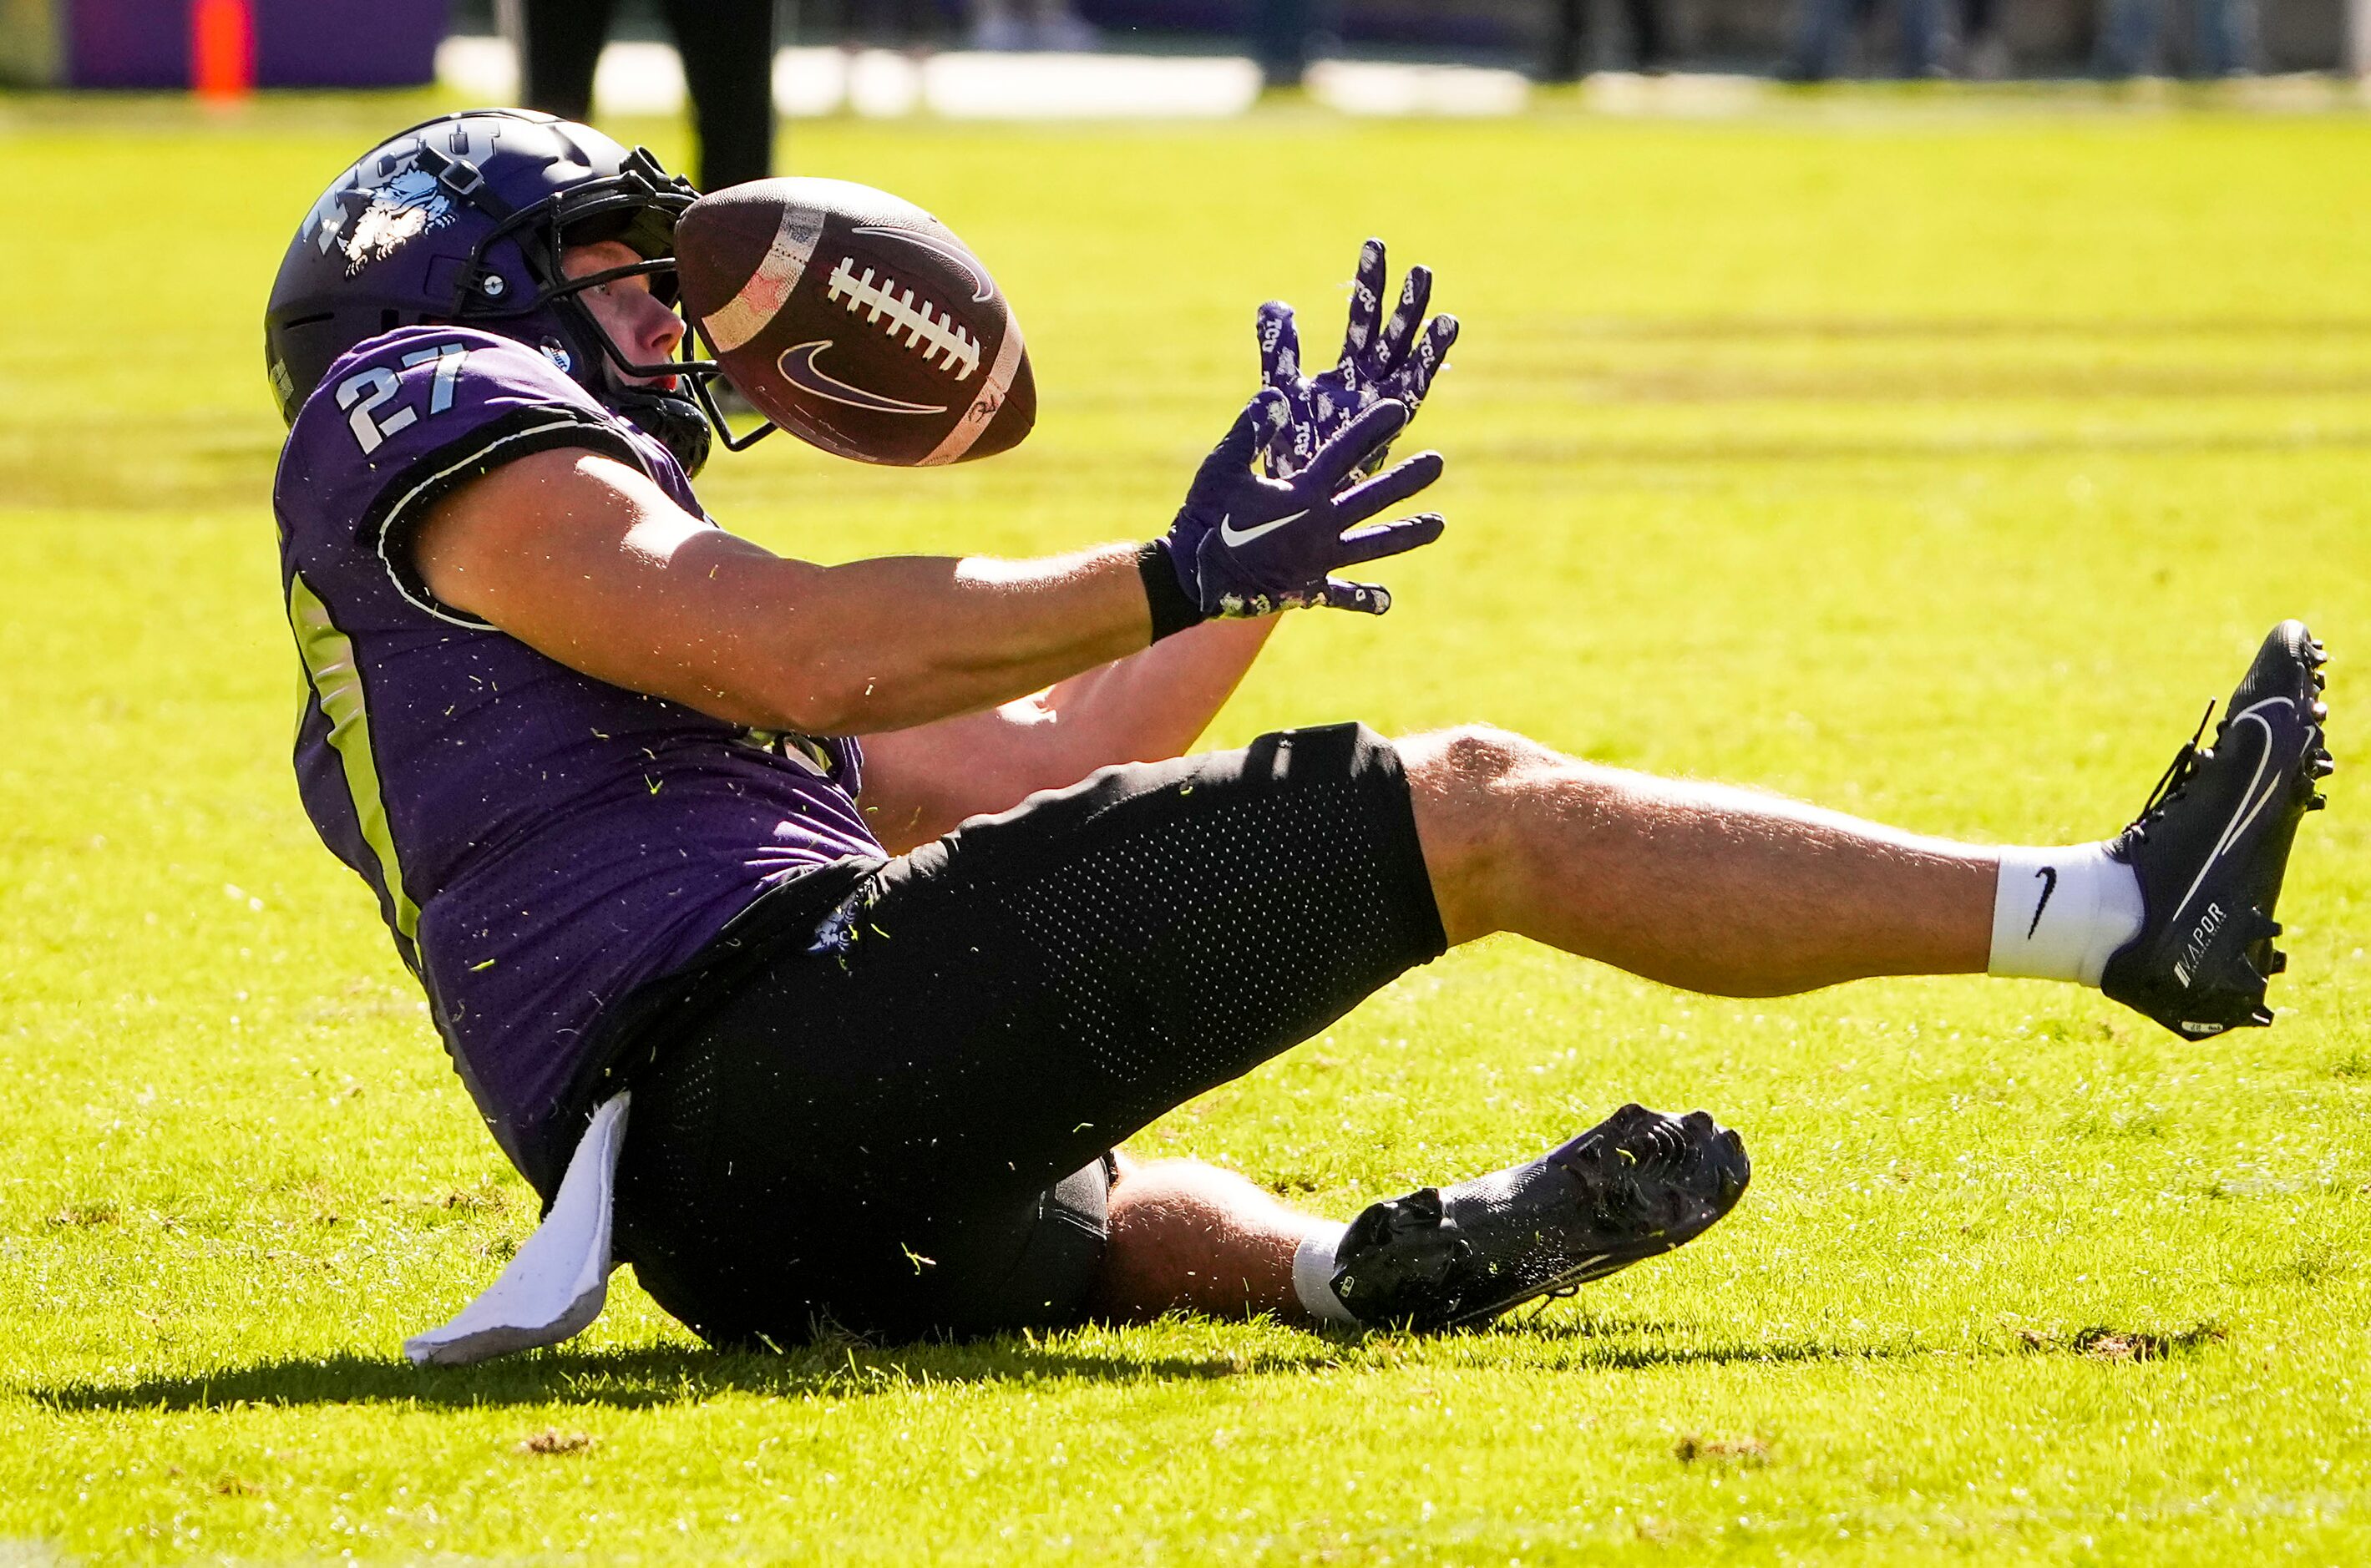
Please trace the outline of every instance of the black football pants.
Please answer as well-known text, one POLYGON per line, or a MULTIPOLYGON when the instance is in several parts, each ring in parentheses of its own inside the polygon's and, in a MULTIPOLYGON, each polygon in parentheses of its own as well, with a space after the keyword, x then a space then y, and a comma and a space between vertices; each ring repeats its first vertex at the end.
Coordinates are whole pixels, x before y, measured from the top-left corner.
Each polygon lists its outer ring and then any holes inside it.
POLYGON ((827 1324, 899 1339, 1076 1323, 1085 1313, 1104 1249, 1104 1153, 1161 1114, 1316 1033, 1383 983, 1445 950, 1398 755, 1371 731, 1347 725, 1269 735, 1241 751, 1108 769, 826 887, 836 900, 819 910, 792 885, 721 944, 718 985, 648 1031, 649 1058, 628 1070, 633 1095, 615 1205, 618 1245, 658 1302, 714 1343, 798 1343, 827 1324))

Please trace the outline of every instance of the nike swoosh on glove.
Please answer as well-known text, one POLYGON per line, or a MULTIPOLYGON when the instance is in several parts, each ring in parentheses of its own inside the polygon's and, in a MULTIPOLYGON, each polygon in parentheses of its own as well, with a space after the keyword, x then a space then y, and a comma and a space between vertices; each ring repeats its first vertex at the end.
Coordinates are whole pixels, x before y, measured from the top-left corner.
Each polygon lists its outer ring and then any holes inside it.
MULTIPOLYGON (((1364 409, 1386 398, 1403 403, 1413 420, 1459 332, 1458 319, 1446 314, 1425 320, 1434 281, 1429 268, 1411 266, 1389 321, 1382 318, 1382 296, 1388 276, 1385 248, 1382 239, 1369 239, 1362 248, 1353 283, 1344 348, 1336 367, 1312 377, 1301 375, 1301 353, 1293 309, 1279 300, 1259 306, 1256 326, 1264 381, 1285 396, 1290 417, 1264 438, 1261 457, 1269 476, 1287 479, 1307 467, 1317 449, 1338 433, 1364 409)), ((1362 455, 1349 477, 1362 478, 1379 468, 1387 454, 1386 447, 1362 455)))
POLYGON ((1263 439, 1290 417, 1282 393, 1268 387, 1256 394, 1199 470, 1163 543, 1186 594, 1205 617, 1255 617, 1296 607, 1324 606, 1382 615, 1392 598, 1382 586, 1336 579, 1334 571, 1417 548, 1440 536, 1446 522, 1436 513, 1371 524, 1368 520, 1426 489, 1440 476, 1444 464, 1438 452, 1423 452, 1365 481, 1347 484, 1362 456, 1389 443, 1407 422, 1408 409, 1396 400, 1379 400, 1352 419, 1289 481, 1264 478, 1251 467, 1263 439))

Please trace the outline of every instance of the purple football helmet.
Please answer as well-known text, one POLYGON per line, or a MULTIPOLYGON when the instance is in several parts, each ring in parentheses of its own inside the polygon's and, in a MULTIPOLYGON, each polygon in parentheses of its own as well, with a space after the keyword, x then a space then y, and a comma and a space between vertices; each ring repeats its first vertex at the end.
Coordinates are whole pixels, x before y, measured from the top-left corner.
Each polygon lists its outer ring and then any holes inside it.
POLYGON ((688 358, 658 364, 630 363, 578 296, 584 289, 628 276, 648 274, 653 291, 670 305, 677 299, 672 240, 677 218, 699 195, 685 178, 668 174, 646 148, 630 150, 593 128, 535 111, 502 109, 450 113, 413 127, 376 146, 331 184, 307 214, 285 255, 266 307, 267 368, 283 416, 291 421, 333 361, 360 342, 402 326, 452 322, 478 327, 532 344, 603 402, 661 441, 695 474, 707 456, 711 424, 737 450, 770 427, 736 440, 724 426, 706 383, 719 372, 713 361, 688 358), (561 264, 563 246, 616 239, 644 259, 584 278, 567 279, 561 264), (671 385, 627 386, 614 375, 675 377, 671 385))

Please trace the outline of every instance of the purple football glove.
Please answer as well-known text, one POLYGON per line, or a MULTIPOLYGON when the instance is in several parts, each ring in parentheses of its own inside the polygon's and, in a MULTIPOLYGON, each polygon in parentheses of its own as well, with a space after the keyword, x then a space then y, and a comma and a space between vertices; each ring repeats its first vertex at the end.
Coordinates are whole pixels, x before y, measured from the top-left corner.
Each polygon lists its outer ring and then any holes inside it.
MULTIPOLYGON (((1274 300, 1258 308, 1257 328, 1264 381, 1286 397, 1290 416, 1282 426, 1268 432, 1263 444, 1262 461, 1269 476, 1287 479, 1307 467, 1316 451, 1341 432, 1364 409, 1383 398, 1399 401, 1413 419, 1458 334, 1459 323, 1448 314, 1424 320, 1432 288, 1432 273, 1424 265, 1411 267, 1389 321, 1381 317, 1381 302, 1388 276, 1384 243, 1371 238, 1362 248, 1352 292, 1344 351, 1336 367, 1313 377, 1302 376, 1301 349, 1292 308, 1274 300)), ((1386 454, 1386 448, 1362 455, 1348 478, 1362 478, 1379 468, 1386 454)))
POLYGON ((1255 395, 1198 471, 1164 543, 1186 594, 1206 617, 1251 617, 1316 605, 1382 615, 1392 604, 1386 589, 1330 576, 1335 570, 1401 553, 1439 538, 1446 524, 1436 513, 1368 525, 1367 520, 1422 490, 1441 474, 1439 453, 1424 452, 1364 482, 1347 483, 1361 456, 1386 445, 1407 422, 1407 409, 1397 400, 1382 398, 1346 423, 1290 481, 1265 478, 1251 467, 1264 442, 1290 419, 1284 394, 1269 387, 1255 395))

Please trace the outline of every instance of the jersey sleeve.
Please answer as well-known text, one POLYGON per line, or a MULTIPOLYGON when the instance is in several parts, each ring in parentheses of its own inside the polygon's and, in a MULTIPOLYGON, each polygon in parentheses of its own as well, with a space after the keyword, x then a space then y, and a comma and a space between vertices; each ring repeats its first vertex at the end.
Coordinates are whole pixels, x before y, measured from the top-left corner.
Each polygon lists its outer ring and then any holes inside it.
POLYGON ((283 525, 315 536, 291 539, 297 556, 376 557, 409 598, 449 619, 467 619, 433 603, 411 565, 409 537, 443 495, 501 465, 540 451, 564 447, 586 448, 645 469, 644 458, 614 417, 542 353, 522 343, 476 330, 434 327, 404 329, 370 340, 335 363, 304 406, 293 429, 278 487, 283 525))

